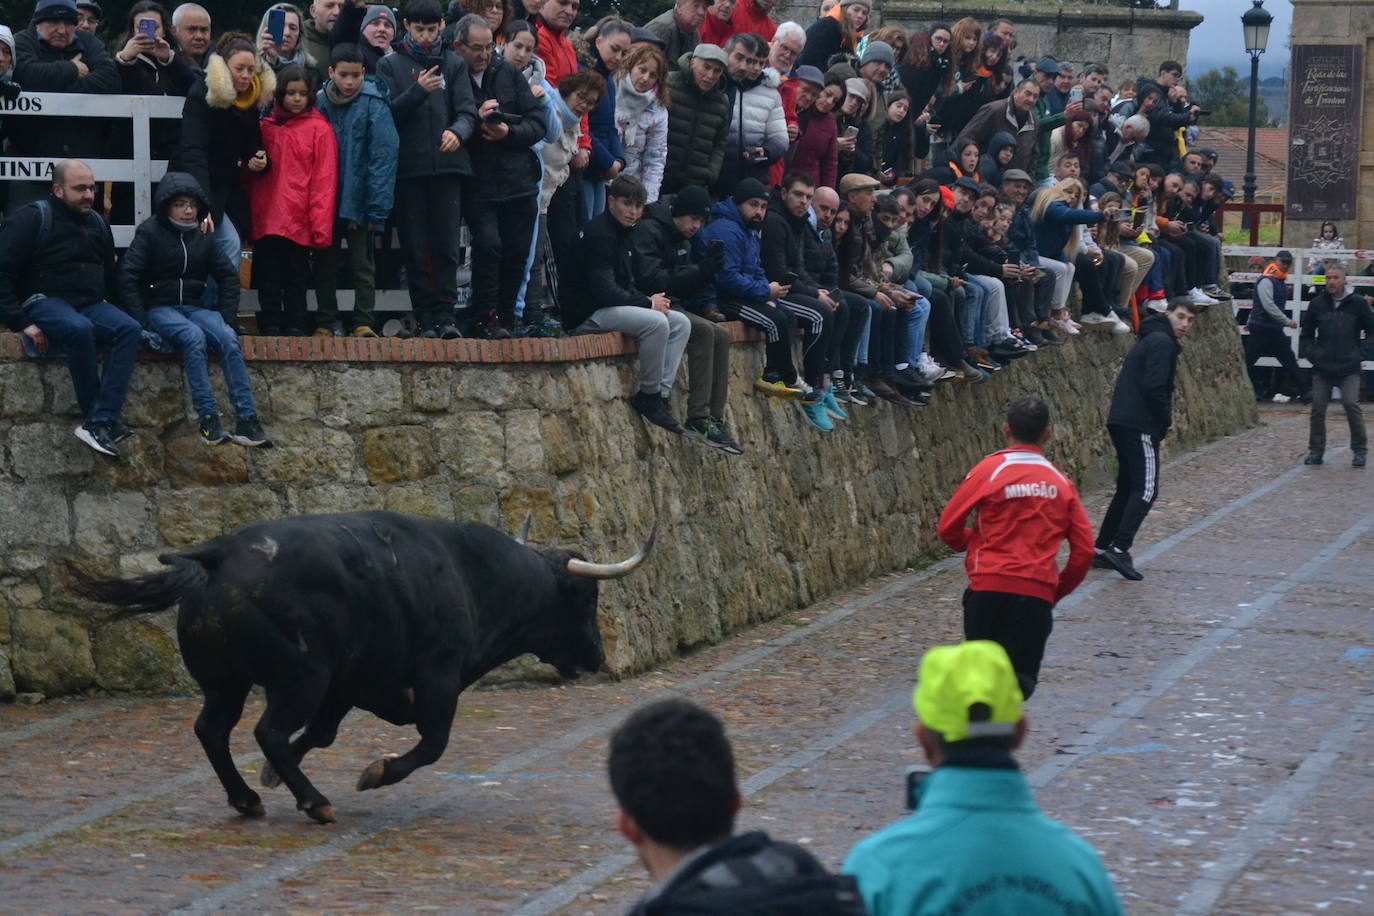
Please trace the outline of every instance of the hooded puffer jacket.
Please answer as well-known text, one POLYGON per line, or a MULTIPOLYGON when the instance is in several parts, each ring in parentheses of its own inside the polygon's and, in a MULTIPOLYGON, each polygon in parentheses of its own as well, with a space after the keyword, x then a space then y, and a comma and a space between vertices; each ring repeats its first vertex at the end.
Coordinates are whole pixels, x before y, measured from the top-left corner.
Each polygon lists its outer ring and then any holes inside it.
POLYGON ((183 230, 171 222, 167 214, 168 205, 177 197, 191 197, 196 200, 198 221, 210 211, 209 199, 192 176, 186 173, 168 172, 158 185, 154 216, 140 224, 131 244, 120 261, 117 285, 125 310, 142 323, 147 310, 158 307, 197 305, 201 302, 207 279, 212 276, 219 282, 219 309, 226 322, 232 325, 236 319, 240 294, 238 266, 230 262, 211 235, 200 232, 198 226, 183 230))
POLYGON ((997 159, 1001 151, 1009 148, 1014 151, 1017 144, 1016 137, 1009 132, 999 131, 992 136, 987 149, 980 158, 979 173, 981 180, 1000 188, 1004 169, 997 159))
POLYGON ((268 154, 277 164, 277 168, 263 173, 246 173, 245 178, 253 214, 253 240, 271 235, 285 238, 299 245, 315 249, 332 245, 338 183, 338 152, 334 130, 317 110, 309 110, 291 117, 279 107, 262 120, 263 141, 268 154))
POLYGON ((367 77, 352 102, 341 106, 332 103, 323 89, 318 93, 318 110, 334 130, 338 147, 339 190, 337 217, 361 226, 369 225, 381 227, 390 216, 393 205, 399 141, 384 88, 378 81, 367 77))
POLYGON ((667 81, 671 102, 669 113, 666 163, 661 193, 674 193, 689 185, 712 186, 719 175, 724 157, 731 110, 730 102, 719 84, 706 93, 701 92, 692 78, 687 56, 678 61, 681 69, 669 75, 667 81))
POLYGON ((715 280, 716 295, 719 300, 749 303, 759 303, 769 298, 770 285, 762 264, 760 231, 745 226, 736 205, 729 197, 716 203, 712 210, 712 221, 698 234, 705 246, 715 240, 723 241, 723 266, 715 280))
POLYGON ((626 76, 618 80, 616 101, 615 124, 622 141, 625 163, 623 174, 636 177, 645 185, 649 203, 659 199, 667 148, 669 112, 659 101, 656 92, 641 93, 636 91, 626 76))
POLYGON ((208 61, 205 76, 194 84, 188 92, 182 118, 180 142, 169 164, 169 170, 190 173, 209 197, 212 216, 217 225, 221 220, 232 191, 239 185, 241 166, 264 148, 260 126, 261 101, 271 99, 276 87, 275 74, 259 60, 256 71, 259 87, 258 97, 245 107, 236 106, 236 95, 226 62, 217 54, 212 54, 208 61))
POLYGON ((721 193, 726 192, 743 177, 753 177, 768 185, 771 164, 784 156, 789 146, 786 119, 776 79, 764 71, 756 82, 746 83, 730 80, 726 92, 732 104, 725 156, 717 182, 721 193), (742 151, 763 147, 767 162, 751 163, 743 161, 742 151))

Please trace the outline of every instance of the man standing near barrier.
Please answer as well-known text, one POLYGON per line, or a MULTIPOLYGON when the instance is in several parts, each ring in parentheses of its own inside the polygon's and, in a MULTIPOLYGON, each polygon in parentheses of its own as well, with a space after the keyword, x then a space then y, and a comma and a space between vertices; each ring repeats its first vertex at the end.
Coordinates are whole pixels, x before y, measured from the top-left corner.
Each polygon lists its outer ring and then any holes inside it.
POLYGON ((139 322, 106 299, 117 289, 114 239, 107 223, 93 211, 96 183, 91 169, 77 160, 64 160, 54 167, 50 198, 27 206, 0 227, 0 321, 21 332, 30 351, 45 354, 51 343, 65 349, 77 399, 85 420, 75 431, 77 438, 104 456, 119 457, 117 443, 129 433, 118 421, 142 336, 139 322), (105 348, 104 365, 97 359, 97 343, 105 348))
POLYGON ((1254 298, 1247 322, 1247 334, 1244 340, 1245 357, 1256 401, 1268 400, 1274 393, 1273 385, 1265 377, 1265 372, 1255 364, 1261 357, 1274 357, 1295 384, 1300 396, 1306 396, 1307 386, 1303 381, 1293 350, 1284 328, 1297 328, 1297 322, 1289 318, 1284 306, 1289 299, 1287 279, 1293 264, 1293 255, 1288 250, 1279 250, 1274 260, 1264 269, 1262 277, 1256 282, 1254 298))
POLYGON ((1113 569, 1129 580, 1138 581, 1144 577, 1134 566, 1129 550, 1139 529, 1157 496, 1159 480, 1159 446, 1172 424, 1172 407, 1177 361, 1182 348, 1178 340, 1187 334, 1196 319, 1196 305, 1186 296, 1172 298, 1164 315, 1151 315, 1141 323, 1139 339, 1125 359, 1115 387, 1108 418, 1108 429, 1117 457, 1118 468, 1115 493, 1104 518, 1096 540, 1097 553, 1092 564, 1095 568, 1113 569))
POLYGON ((1374 339, 1374 313, 1363 297, 1348 288, 1346 269, 1340 263, 1326 266, 1326 284, 1301 317, 1300 354, 1309 359, 1313 367, 1312 405, 1308 453, 1305 464, 1318 465, 1323 464, 1326 441, 1326 413, 1333 386, 1339 386, 1341 399, 1349 425, 1353 468, 1366 467, 1367 437, 1359 396, 1361 363, 1360 334, 1362 330, 1368 339, 1374 339))
POLYGON ((1025 699, 1034 693, 1045 645, 1053 625, 1052 607, 1081 583, 1092 560, 1092 529, 1073 483, 1044 456, 1043 447, 1053 433, 1047 405, 1040 399, 1023 396, 1010 403, 1002 429, 1008 447, 984 459, 964 479, 943 511, 938 528, 939 537, 955 551, 965 552, 970 584, 963 597, 965 637, 970 640, 991 640, 1006 648, 1025 699), (1061 541, 1069 540, 1070 556, 1062 571, 1057 568, 1056 558, 1061 541), (973 528, 966 527, 969 515, 976 512, 973 528))

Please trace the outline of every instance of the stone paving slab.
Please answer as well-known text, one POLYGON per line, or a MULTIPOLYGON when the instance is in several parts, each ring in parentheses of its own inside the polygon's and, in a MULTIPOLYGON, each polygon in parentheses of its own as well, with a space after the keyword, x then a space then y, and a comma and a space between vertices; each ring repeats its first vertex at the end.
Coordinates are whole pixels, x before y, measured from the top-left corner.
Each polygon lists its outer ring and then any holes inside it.
MULTIPOLYGON (((283 789, 264 793, 269 817, 251 822, 232 816, 190 730, 198 703, 172 700, 93 701, 100 714, 70 722, 73 704, 0 709, 0 851, 65 814, 111 810, 89 822, 0 856, 0 912, 470 912, 551 911, 530 904, 552 889, 568 888, 566 913, 620 913, 648 884, 613 825, 614 809, 604 783, 605 728, 661 690, 680 689, 722 714, 734 739, 745 786, 759 786, 743 807, 741 823, 802 841, 835 865, 857 838, 900 816, 903 768, 916 761, 908 700, 918 658, 927 646, 959 638, 962 568, 950 562, 921 577, 891 576, 626 681, 481 689, 465 695, 446 757, 400 786, 360 795, 351 789, 360 768, 381 753, 408 748, 414 736, 359 713, 346 722, 334 747, 311 753, 306 769, 340 810, 340 824, 318 828, 296 812, 283 789)), ((1029 708, 1034 736, 1020 757, 1027 772, 1051 774, 1038 796, 1048 810, 1090 835, 1116 875, 1133 912, 1168 912, 1205 875, 1216 846, 1252 836, 1266 794, 1292 792, 1292 774, 1368 684, 1374 646, 1368 536, 1335 552, 1306 583, 1288 578, 1374 506, 1374 494, 1292 466, 1290 449, 1306 420, 1293 411, 1271 411, 1267 428, 1214 445, 1165 468, 1166 493, 1144 530, 1137 553, 1203 525, 1142 564, 1147 581, 1129 584, 1101 571, 1061 610, 1040 689, 1029 708), (1266 610, 1244 625, 1227 628, 1260 599, 1266 610), (1103 726, 1122 708, 1138 709, 1118 724, 1103 726)), ((1357 730, 1334 770, 1302 795, 1287 828, 1249 859, 1214 907, 1221 912, 1344 911, 1360 893, 1359 848, 1370 848, 1368 737, 1357 730)), ((255 773, 250 728, 261 703, 253 701, 234 745, 244 772, 255 773)), ((1089 493, 1089 517, 1099 519, 1105 494, 1089 493)))

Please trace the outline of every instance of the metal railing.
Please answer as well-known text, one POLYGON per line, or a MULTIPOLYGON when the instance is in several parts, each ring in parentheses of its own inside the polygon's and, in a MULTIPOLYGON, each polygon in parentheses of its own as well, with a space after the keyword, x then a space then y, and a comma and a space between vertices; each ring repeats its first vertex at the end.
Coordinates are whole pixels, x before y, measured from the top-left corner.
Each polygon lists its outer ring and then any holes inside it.
MULTIPOLYGON (((1294 256, 1293 269, 1286 280, 1291 289, 1285 310, 1301 325, 1302 315, 1310 303, 1302 298, 1303 286, 1319 286, 1325 283, 1324 275, 1311 273, 1314 264, 1327 260, 1339 260, 1346 263, 1349 270, 1353 261, 1374 262, 1374 250, 1347 249, 1339 250, 1321 250, 1306 248, 1284 248, 1294 256)), ((1222 256, 1250 258, 1261 257, 1268 261, 1278 253, 1280 247, 1223 245, 1222 256)), ((1238 270, 1228 272, 1228 281, 1233 290, 1237 284, 1253 284, 1261 278, 1262 272, 1238 270)), ((1374 289, 1374 276, 1364 276, 1348 273, 1347 284, 1354 289, 1374 289)), ((1241 311, 1254 307, 1254 300, 1235 297, 1232 301, 1233 311, 1238 317, 1241 311)), ((1300 328, 1283 329, 1297 357, 1300 328)), ((1257 366, 1278 367, 1278 361, 1270 356, 1257 361, 1257 366)), ((1362 369, 1374 371, 1374 359, 1362 362, 1362 369)), ((1302 368, 1311 368, 1311 362, 1299 357, 1298 362, 1302 368)), ((1248 333, 1242 325, 1241 334, 1248 333)))

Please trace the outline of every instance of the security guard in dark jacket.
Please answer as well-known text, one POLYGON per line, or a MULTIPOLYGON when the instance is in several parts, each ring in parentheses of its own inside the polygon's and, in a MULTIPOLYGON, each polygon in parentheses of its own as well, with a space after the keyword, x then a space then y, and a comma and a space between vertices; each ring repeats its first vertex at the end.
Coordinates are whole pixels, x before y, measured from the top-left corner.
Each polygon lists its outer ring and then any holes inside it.
POLYGON ((1172 424, 1172 407, 1177 361, 1182 348, 1178 340, 1190 330, 1197 312, 1187 297, 1171 299, 1166 314, 1148 317, 1141 325, 1141 336, 1127 356, 1117 380, 1108 417, 1108 429, 1118 460, 1116 489, 1096 539, 1097 553, 1093 567, 1114 569, 1127 579, 1140 580, 1144 576, 1135 568, 1129 552, 1138 531, 1157 496, 1159 477, 1159 446, 1172 424))
POLYGON ((1311 361, 1313 368, 1312 406, 1307 464, 1322 464, 1325 447, 1325 415, 1333 386, 1339 386, 1351 436, 1352 466, 1362 468, 1366 466, 1367 436, 1361 408, 1358 401, 1361 361, 1360 332, 1374 340, 1374 312, 1362 296, 1348 289, 1346 271, 1343 265, 1331 265, 1326 268, 1326 286, 1311 302, 1302 316, 1300 338, 1300 353, 1311 361))

